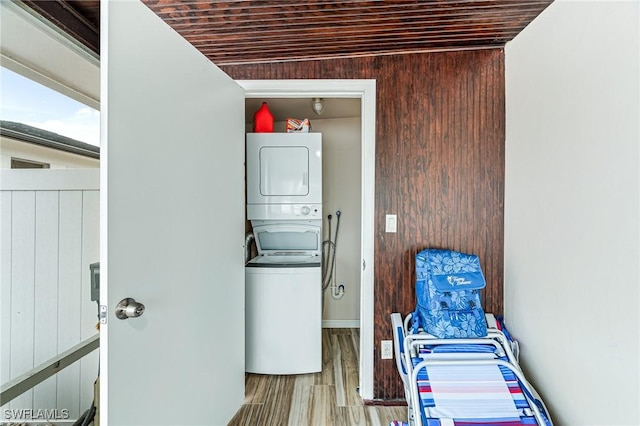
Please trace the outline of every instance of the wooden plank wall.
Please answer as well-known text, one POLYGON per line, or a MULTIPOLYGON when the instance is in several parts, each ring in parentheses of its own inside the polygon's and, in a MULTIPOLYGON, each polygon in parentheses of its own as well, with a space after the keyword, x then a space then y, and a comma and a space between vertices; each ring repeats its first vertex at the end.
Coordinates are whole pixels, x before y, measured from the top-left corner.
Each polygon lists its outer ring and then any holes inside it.
MULTIPOLYGON (((96 333, 97 304, 90 299, 90 264, 99 261, 99 170, 49 170, 3 170, 0 191, 1 222, 0 239, 2 273, 0 287, 2 304, 1 319, 1 377, 3 383, 19 376, 96 333)), ((53 410, 68 410, 69 418, 76 419, 90 406, 93 399, 93 384, 98 374, 98 351, 94 352, 3 406, 3 410, 33 409, 53 410)))
POLYGON ((328 60, 230 66, 221 68, 235 79, 376 79, 377 89, 376 131, 375 266, 374 399, 386 401, 403 398, 403 391, 393 360, 380 360, 380 340, 392 339, 389 313, 396 311, 406 314, 414 308, 414 254, 424 247, 450 248, 479 255, 488 284, 483 296, 485 310, 496 313, 503 313, 503 217, 505 110, 503 49, 482 50, 399 55, 328 60), (398 213, 398 234, 385 234, 385 216, 389 213, 398 213))

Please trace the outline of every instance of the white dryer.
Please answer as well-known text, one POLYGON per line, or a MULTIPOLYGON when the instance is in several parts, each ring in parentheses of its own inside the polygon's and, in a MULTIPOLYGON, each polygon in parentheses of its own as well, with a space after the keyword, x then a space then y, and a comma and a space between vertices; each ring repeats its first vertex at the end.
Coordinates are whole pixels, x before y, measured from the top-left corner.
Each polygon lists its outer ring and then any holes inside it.
POLYGON ((298 374, 318 372, 322 370, 322 335, 321 220, 261 221, 255 220, 252 224, 259 255, 247 263, 245 270, 246 293, 245 320, 246 324, 245 367, 247 372, 263 374, 298 374))
POLYGON ((247 189, 247 216, 249 220, 275 220, 322 219, 322 133, 248 133, 246 149, 247 189))

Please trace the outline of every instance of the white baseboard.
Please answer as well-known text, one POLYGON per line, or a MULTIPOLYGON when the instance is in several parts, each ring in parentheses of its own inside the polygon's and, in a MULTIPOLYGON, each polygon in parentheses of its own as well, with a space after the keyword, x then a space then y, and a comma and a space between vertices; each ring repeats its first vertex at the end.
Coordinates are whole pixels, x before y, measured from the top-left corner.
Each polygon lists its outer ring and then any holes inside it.
POLYGON ((360 328, 360 320, 322 320, 322 328, 360 328))

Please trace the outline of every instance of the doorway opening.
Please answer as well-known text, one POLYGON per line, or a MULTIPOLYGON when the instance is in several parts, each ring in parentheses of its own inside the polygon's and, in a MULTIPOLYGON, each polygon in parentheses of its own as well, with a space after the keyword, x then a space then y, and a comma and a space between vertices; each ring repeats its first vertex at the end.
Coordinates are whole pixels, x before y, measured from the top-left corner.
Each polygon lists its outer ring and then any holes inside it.
MULTIPOLYGON (((325 256, 326 272, 330 279, 323 294, 323 328, 360 328, 361 240, 361 113, 361 100, 357 98, 334 98, 322 99, 324 110, 321 116, 312 111, 312 98, 251 98, 246 100, 245 117, 248 133, 252 130, 253 115, 265 101, 274 118, 274 133, 286 133, 285 124, 288 118, 309 119, 311 132, 322 134, 322 211, 323 241, 332 240, 335 257, 325 256)), ((330 251, 325 244, 325 254, 330 251)))
POLYGON ((323 317, 323 328, 360 328, 359 387, 360 396, 365 400, 373 399, 373 246, 375 123, 375 80, 253 80, 237 82, 245 89, 246 106, 245 121, 251 122, 254 113, 265 100, 275 117, 276 125, 283 126, 279 131, 283 131, 285 118, 310 118, 312 131, 323 132, 323 208, 326 220, 329 213, 341 210, 341 221, 337 257, 343 254, 342 262, 337 262, 337 278, 345 283, 345 297, 335 301, 327 291, 324 296, 326 304, 323 317), (311 109, 312 98, 322 98, 325 104, 323 114, 318 116, 311 109), (346 209, 340 205, 348 197, 350 208, 346 209), (359 315, 349 318, 355 308, 359 315))

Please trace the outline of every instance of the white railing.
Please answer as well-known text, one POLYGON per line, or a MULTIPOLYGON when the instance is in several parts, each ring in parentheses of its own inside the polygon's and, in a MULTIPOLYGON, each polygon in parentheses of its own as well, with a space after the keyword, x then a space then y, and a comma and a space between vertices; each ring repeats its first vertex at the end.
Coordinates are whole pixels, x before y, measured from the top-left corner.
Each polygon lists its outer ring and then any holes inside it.
POLYGON ((64 352, 54 357, 24 374, 0 386, 0 400, 3 405, 11 401, 23 393, 33 388, 40 383, 49 378, 93 351, 99 347, 99 335, 97 334, 64 352))

